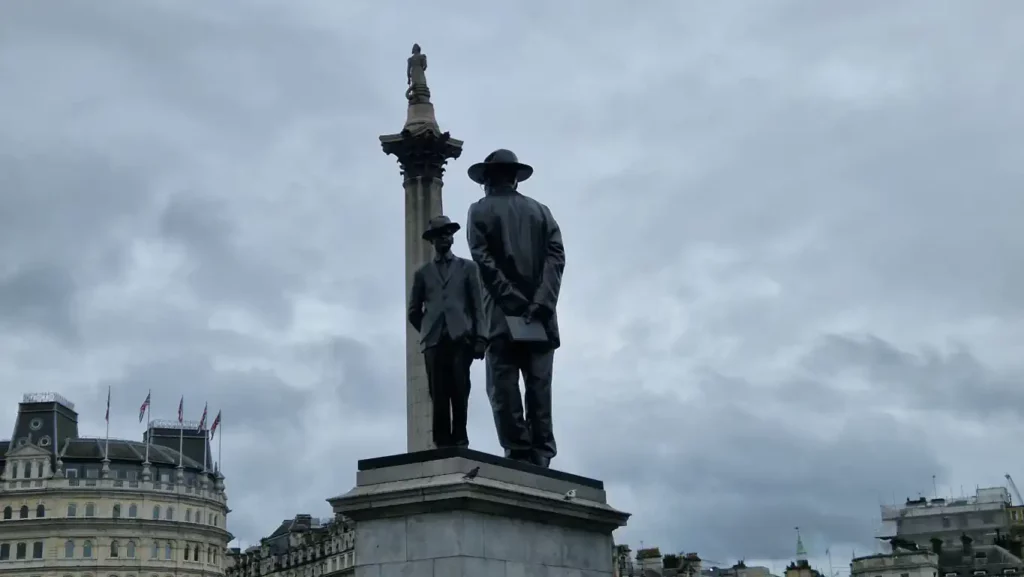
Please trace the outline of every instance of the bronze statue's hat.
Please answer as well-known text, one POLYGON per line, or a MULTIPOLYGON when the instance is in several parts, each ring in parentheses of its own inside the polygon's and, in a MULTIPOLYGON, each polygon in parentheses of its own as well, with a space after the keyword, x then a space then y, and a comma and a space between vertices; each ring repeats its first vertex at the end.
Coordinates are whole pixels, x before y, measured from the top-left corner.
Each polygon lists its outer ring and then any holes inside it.
POLYGON ((430 219, 426 230, 421 237, 425 240, 429 240, 435 236, 446 233, 453 234, 461 228, 459 224, 450 220, 447 216, 441 215, 430 219))
POLYGON ((526 164, 519 162, 518 157, 512 151, 505 149, 498 149, 488 155, 483 162, 477 163, 471 166, 468 170, 468 174, 471 180, 479 184, 485 184, 488 169, 497 166, 509 166, 517 169, 517 181, 520 182, 527 180, 533 173, 533 168, 526 164))

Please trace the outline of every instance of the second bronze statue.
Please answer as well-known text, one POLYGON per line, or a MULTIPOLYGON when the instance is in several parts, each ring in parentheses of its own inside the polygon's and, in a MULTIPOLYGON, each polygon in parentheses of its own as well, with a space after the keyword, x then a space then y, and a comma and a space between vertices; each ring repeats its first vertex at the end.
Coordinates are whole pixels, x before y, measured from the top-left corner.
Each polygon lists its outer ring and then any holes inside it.
POLYGON ((484 318, 480 279, 477 266, 473 261, 454 256, 451 251, 454 234, 461 226, 442 215, 430 220, 423 238, 433 244, 436 257, 415 272, 408 307, 408 320, 419 333, 426 369, 433 416, 433 440, 436 447, 468 446, 467 418, 470 389, 470 366, 474 358, 483 359, 487 345, 484 335, 484 318))

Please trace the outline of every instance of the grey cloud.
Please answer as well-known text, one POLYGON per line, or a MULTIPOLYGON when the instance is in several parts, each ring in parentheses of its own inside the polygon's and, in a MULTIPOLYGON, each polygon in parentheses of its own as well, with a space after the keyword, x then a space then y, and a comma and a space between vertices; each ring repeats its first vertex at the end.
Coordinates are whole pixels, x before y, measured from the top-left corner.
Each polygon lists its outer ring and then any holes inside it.
POLYGON ((136 401, 130 399, 132 395, 137 396, 139 405, 149 389, 154 391, 154 418, 176 419, 177 406, 181 396, 185 397, 190 419, 198 419, 204 404, 208 403, 214 413, 222 408, 231 420, 232 429, 251 432, 271 430, 282 432, 302 426, 300 415, 308 408, 313 398, 311 392, 291 386, 271 370, 254 368, 246 369, 218 369, 210 358, 201 356, 182 356, 152 360, 126 368, 122 376, 100 385, 110 385, 118 396, 129 406, 136 401))
POLYGON ((74 316, 76 289, 75 283, 66 270, 60 267, 38 265, 34 267, 17 270, 7 278, 0 277, 0 324, 13 324, 15 329, 20 325, 30 328, 38 327, 66 342, 70 343, 77 340, 78 333, 74 316))

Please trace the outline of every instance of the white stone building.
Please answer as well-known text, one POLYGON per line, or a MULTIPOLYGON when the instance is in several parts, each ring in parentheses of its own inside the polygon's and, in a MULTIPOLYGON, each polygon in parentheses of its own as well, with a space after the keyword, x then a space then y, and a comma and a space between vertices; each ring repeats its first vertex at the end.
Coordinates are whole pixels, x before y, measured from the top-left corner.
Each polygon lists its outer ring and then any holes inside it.
POLYGON ((233 536, 226 530, 227 506, 223 476, 204 467, 206 431, 193 431, 194 424, 154 424, 147 430, 148 442, 79 437, 74 405, 58 394, 26 394, 19 408, 11 441, 0 441, 0 576, 9 577, 216 577, 224 574, 226 546, 233 536), (178 453, 179 437, 186 440, 184 454, 178 453))
POLYGON ((354 534, 352 522, 340 516, 323 522, 307 514, 301 514, 292 519, 285 519, 274 532, 261 540, 261 544, 244 550, 235 549, 229 550, 226 577, 331 577, 353 574, 355 565, 354 534))
POLYGON ((851 561, 851 577, 937 577, 939 570, 939 556, 933 552, 925 550, 908 551, 897 549, 895 552, 865 556, 856 558, 851 561))

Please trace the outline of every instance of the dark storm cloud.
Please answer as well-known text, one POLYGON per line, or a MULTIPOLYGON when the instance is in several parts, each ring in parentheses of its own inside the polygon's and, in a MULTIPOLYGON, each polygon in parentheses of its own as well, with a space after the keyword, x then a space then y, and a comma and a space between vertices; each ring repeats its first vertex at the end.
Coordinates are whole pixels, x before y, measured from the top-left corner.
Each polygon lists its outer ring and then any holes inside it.
MULTIPOLYGON (((612 500, 636 514, 617 539, 698 551, 709 560, 792 556, 792 526, 805 527, 808 542, 868 547, 880 497, 914 492, 928 476, 982 476, 951 451, 931 423, 952 419, 995 440, 1018 438, 1009 417, 1019 396, 1024 237, 1018 231, 1024 114, 1020 64, 1019 4, 843 4, 767 1, 741 7, 663 2, 630 5, 577 1, 520 5, 400 3, 402 8, 334 2, 199 3, 83 0, 61 4, 14 3, 0 23, 0 327, 2 387, 57 388, 79 403, 86 429, 100 431, 105 384, 113 385, 117 430, 128 430, 146 389, 153 387, 161 416, 171 418, 183 393, 192 419, 205 401, 226 411, 224 446, 234 533, 250 544, 295 512, 329 515, 324 499, 350 488, 356 461, 404 447, 402 192, 396 163, 380 153, 377 134, 398 131, 404 118, 404 60, 413 41, 425 46, 438 120, 467 146, 445 177, 445 211, 458 221, 481 192, 464 177, 466 166, 496 147, 511 147, 538 170, 523 189, 551 206, 564 230, 569 258, 560 313, 566 336, 556 372, 558 466, 608 480, 612 500)), ((470 422, 474 447, 497 451, 478 364, 470 422)), ((1008 448, 993 442, 970 450, 997 456, 1008 448)))

